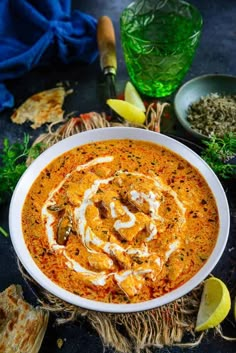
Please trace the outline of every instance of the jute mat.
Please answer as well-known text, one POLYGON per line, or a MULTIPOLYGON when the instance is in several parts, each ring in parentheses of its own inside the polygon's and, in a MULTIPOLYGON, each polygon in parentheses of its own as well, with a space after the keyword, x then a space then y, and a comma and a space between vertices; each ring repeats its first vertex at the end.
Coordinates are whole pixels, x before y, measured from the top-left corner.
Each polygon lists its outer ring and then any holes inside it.
MULTIPOLYGON (((18 261, 18 265, 22 275, 31 288, 37 288, 35 294, 40 305, 44 309, 56 315, 56 320, 57 324, 65 324, 69 322, 78 321, 84 316, 99 335, 105 348, 108 347, 113 348, 115 352, 128 353, 133 353, 150 352, 155 348, 161 348, 165 346, 192 347, 198 346, 206 334, 205 332, 199 334, 194 331, 198 311, 204 282, 188 294, 171 303, 149 311, 124 314, 113 314, 90 311, 70 304, 56 297, 39 286, 29 275, 18 261)), ((165 108, 169 104, 165 103, 159 103, 149 106, 147 113, 149 118, 143 125, 135 125, 127 122, 123 125, 109 121, 105 115, 92 112, 75 117, 72 113, 67 120, 59 123, 50 125, 47 132, 41 135, 35 140, 34 144, 40 143, 41 149, 44 150, 55 143, 76 133, 97 128, 116 126, 134 126, 155 131, 160 132, 161 117, 165 108)), ((223 335, 220 326, 214 329, 215 333, 226 339, 231 339, 223 335)), ((27 164, 32 162, 28 159, 27 164)))

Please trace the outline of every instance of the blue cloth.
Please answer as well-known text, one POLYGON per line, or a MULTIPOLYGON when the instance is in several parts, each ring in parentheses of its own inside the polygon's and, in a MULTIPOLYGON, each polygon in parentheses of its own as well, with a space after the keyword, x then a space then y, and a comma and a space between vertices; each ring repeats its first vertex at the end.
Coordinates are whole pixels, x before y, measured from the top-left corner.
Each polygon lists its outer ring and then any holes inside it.
POLYGON ((71 0, 0 0, 0 12, 1 16, 0 25, 0 111, 5 108, 13 106, 14 100, 11 94, 7 89, 3 81, 21 76, 28 71, 37 66, 51 63, 56 60, 66 64, 77 61, 90 63, 97 57, 96 30, 97 21, 92 17, 77 10, 71 11, 71 0))

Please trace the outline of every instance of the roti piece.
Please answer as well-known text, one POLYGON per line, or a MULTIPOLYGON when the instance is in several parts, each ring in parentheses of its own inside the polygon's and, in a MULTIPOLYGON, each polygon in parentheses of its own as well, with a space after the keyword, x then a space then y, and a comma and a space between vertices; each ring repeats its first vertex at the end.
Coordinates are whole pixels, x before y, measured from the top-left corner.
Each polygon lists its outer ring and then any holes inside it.
POLYGON ((12 122, 18 124, 22 124, 30 120, 33 124, 30 126, 35 129, 46 123, 57 122, 62 120, 64 111, 63 112, 62 105, 63 105, 65 96, 68 94, 63 87, 59 87, 41 92, 35 94, 29 98, 19 107, 14 112, 11 117, 12 122))
POLYGON ((12 285, 4 291, 0 293, 0 352, 9 353, 38 353, 39 350, 44 337, 48 322, 49 314, 41 309, 35 308, 26 302, 23 298, 22 289, 20 285, 12 285))

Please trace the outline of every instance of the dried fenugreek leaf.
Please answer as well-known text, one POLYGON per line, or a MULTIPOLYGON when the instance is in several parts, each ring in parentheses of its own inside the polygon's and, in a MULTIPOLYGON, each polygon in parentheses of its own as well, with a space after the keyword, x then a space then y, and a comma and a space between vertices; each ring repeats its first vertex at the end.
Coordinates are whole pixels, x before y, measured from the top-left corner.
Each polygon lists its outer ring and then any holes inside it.
POLYGON ((217 93, 212 93, 204 97, 202 97, 196 102, 192 103, 188 109, 187 114, 187 119, 194 130, 200 133, 209 137, 215 135, 219 137, 223 137, 227 133, 232 132, 230 133, 236 134, 236 95, 220 95, 217 93))

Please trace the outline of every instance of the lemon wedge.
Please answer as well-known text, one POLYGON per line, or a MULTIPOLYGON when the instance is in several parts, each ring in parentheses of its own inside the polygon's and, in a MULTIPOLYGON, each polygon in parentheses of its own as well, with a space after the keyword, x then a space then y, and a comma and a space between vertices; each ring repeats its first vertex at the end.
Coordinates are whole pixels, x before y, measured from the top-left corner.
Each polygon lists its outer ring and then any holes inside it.
POLYGON ((231 306, 231 301, 229 292, 225 284, 218 278, 213 277, 206 280, 204 286, 197 318, 195 330, 198 331, 202 331, 216 326, 222 322, 228 314, 231 306))
POLYGON ((233 306, 234 319, 236 322, 236 296, 234 299, 234 308, 233 306))
POLYGON ((126 84, 124 93, 124 97, 125 101, 126 101, 134 105, 138 108, 144 112, 146 111, 145 105, 144 104, 139 94, 136 89, 131 82, 128 81, 126 84))
POLYGON ((126 101, 121 100, 117 99, 107 99, 107 104, 117 113, 122 117, 128 121, 134 123, 139 124, 143 124, 146 118, 145 113, 140 109, 134 105, 126 101))

